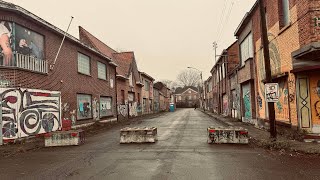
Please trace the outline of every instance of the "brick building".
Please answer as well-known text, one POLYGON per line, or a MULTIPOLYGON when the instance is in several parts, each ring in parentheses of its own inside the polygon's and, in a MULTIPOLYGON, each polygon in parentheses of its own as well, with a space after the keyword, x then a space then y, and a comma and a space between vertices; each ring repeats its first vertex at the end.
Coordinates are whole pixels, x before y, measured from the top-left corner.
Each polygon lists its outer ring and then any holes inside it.
MULTIPOLYGON (((12 92, 19 92, 24 89, 23 97, 19 97, 15 98, 11 95, 6 94, 2 89, 0 92, 2 99, 6 99, 3 105, 7 108, 12 108, 14 103, 28 103, 23 105, 25 109, 30 108, 32 103, 38 103, 34 106, 31 114, 26 115, 27 112, 21 112, 21 116, 28 118, 23 120, 31 132, 27 132, 28 135, 36 134, 44 123, 49 123, 48 127, 60 122, 60 117, 76 119, 77 124, 95 120, 116 117, 116 86, 115 82, 116 74, 116 64, 111 58, 84 44, 74 37, 67 34, 59 55, 55 63, 54 60, 62 40, 64 32, 58 28, 19 6, 1 1, 0 4, 0 24, 2 30, 7 30, 0 32, 2 37, 6 37, 11 46, 10 50, 0 56, 0 84, 3 89, 12 89, 12 92), (53 107, 52 103, 57 105, 57 112, 63 113, 54 117, 57 121, 51 119, 53 116, 46 115, 42 116, 44 112, 49 111, 46 107, 53 107), (61 92, 61 99, 55 103, 49 98, 54 95, 50 91, 56 91, 61 92), (37 123, 29 127, 28 123, 32 117, 37 123), (31 89, 39 89, 38 93, 31 93, 32 97, 29 97, 30 93, 31 89), (48 100, 36 101, 30 98, 38 99, 40 96, 48 100), (24 101, 24 96, 28 96, 29 99, 24 101), (60 103, 64 110, 60 110, 60 103), (49 69, 50 66, 54 67, 49 69)), ((16 132, 12 129, 19 128, 26 131, 25 127, 21 127, 14 123, 6 112, 8 111, 4 111, 4 129, 12 132, 10 136, 16 132)), ((14 109, 20 113, 23 109, 14 109)), ((4 47, 0 48, 5 52, 4 47)))
POLYGON ((171 93, 170 89, 163 83, 161 82, 157 82, 155 83, 154 84, 154 88, 158 90, 159 90, 159 99, 160 111, 167 111, 169 110, 169 106, 171 99, 171 93))
POLYGON ((212 75, 212 80, 211 80, 213 84, 212 94, 213 98, 213 111, 219 114, 221 114, 225 116, 230 116, 231 114, 231 110, 233 102, 232 90, 234 90, 235 89, 231 89, 231 80, 229 76, 232 71, 234 71, 234 69, 238 67, 239 60, 238 41, 235 41, 235 42, 222 52, 214 66, 211 71, 212 75))
POLYGON ((144 114, 148 114, 153 113, 154 107, 154 103, 153 86, 154 78, 153 78, 149 75, 144 72, 140 72, 141 78, 141 80, 144 85, 142 89, 142 113, 144 114))
POLYGON ((125 119, 137 116, 142 115, 142 108, 141 104, 142 100, 141 92, 142 94, 143 83, 140 76, 134 54, 133 52, 118 52, 114 50, 98 39, 83 28, 79 27, 80 40, 86 44, 96 49, 100 52, 107 56, 111 57, 119 66, 116 71, 117 96, 117 100, 118 118, 121 119, 125 119))
POLYGON ((173 95, 175 100, 176 107, 179 108, 191 108, 195 106, 193 105, 197 105, 198 108, 200 104, 199 102, 199 98, 200 98, 198 91, 198 88, 191 86, 187 86, 183 88, 179 87, 176 89, 173 95))
POLYGON ((213 111, 213 90, 212 92, 213 88, 213 79, 211 75, 205 82, 204 80, 204 94, 205 108, 206 110, 213 111))
MULTIPOLYGON (((299 1, 281 0, 269 0, 264 2, 264 7, 266 11, 267 29, 268 33, 270 57, 272 81, 279 84, 279 90, 280 96, 279 101, 274 104, 277 124, 281 124, 291 126, 295 126, 313 133, 320 133, 320 120, 319 116, 320 112, 320 63, 319 59, 320 37, 319 13, 320 1, 313 1, 303 0, 299 1)), ((228 69, 229 86, 223 80, 223 56, 220 56, 219 60, 215 67, 211 71, 213 79, 213 84, 214 106, 213 111, 220 113, 224 113, 225 92, 224 88, 231 93, 229 95, 230 110, 228 114, 236 118, 241 118, 243 121, 248 122, 261 126, 268 124, 268 111, 265 100, 265 73, 263 51, 261 40, 260 17, 258 1, 257 1, 241 22, 235 32, 238 42, 239 66, 228 69)))

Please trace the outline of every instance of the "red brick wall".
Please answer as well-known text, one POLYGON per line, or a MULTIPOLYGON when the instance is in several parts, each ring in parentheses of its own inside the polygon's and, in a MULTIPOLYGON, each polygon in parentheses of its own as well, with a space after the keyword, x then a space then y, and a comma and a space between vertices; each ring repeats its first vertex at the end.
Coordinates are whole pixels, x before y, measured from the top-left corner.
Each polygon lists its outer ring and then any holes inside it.
MULTIPOLYGON (((59 55, 54 70, 45 75, 23 70, 1 69, 1 74, 10 80, 13 81, 15 86, 26 88, 61 91, 62 97, 62 103, 68 103, 70 106, 70 111, 76 109, 77 109, 77 93, 92 94, 92 101, 96 97, 98 101, 100 96, 110 96, 113 100, 113 107, 114 115, 116 115, 116 88, 114 83, 114 88, 110 88, 110 83, 109 79, 111 78, 115 81, 115 66, 110 66, 106 60, 96 53, 66 38, 59 55), (78 73, 77 67, 78 51, 90 57, 91 72, 90 76, 78 73), (99 61, 106 64, 107 68, 107 80, 102 80, 98 79, 97 68, 97 61, 99 61)), ((13 21, 18 24, 28 28, 44 36, 45 38, 45 58, 50 64, 54 63, 53 62, 62 39, 62 35, 56 33, 32 20, 12 12, 8 12, 1 10, 0 13, 0 19, 13 21)))

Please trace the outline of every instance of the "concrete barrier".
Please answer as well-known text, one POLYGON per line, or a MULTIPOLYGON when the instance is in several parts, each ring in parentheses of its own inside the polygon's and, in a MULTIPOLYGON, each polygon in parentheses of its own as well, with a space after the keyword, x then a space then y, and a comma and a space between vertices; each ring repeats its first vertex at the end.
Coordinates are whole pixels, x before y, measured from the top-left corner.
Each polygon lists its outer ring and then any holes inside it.
POLYGON ((136 128, 138 127, 132 128, 128 128, 128 127, 120 130, 120 143, 155 143, 157 140, 157 128, 153 127, 149 128, 146 127, 142 128, 136 128))
POLYGON ((210 127, 207 129, 208 135, 208 143, 219 144, 225 143, 238 144, 248 144, 248 133, 247 129, 240 128, 234 127, 210 127))
POLYGON ((85 140, 85 135, 83 130, 71 130, 69 131, 59 131, 45 134, 45 147, 58 146, 66 146, 79 145, 84 144, 85 140))

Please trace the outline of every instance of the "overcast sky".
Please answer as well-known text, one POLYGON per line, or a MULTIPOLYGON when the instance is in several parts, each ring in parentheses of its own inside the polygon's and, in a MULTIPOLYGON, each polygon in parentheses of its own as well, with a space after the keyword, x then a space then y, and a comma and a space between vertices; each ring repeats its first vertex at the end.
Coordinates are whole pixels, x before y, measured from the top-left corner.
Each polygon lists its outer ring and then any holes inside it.
POLYGON ((244 16, 254 4, 255 0, 88 0, 54 0, 50 1, 44 0, 7 0, 28 10, 65 31, 72 15, 74 18, 69 31, 69 33, 78 38, 78 25, 83 27, 115 50, 126 51, 134 51, 140 71, 144 71, 158 80, 166 79, 175 80, 178 73, 190 66, 194 67, 202 71, 205 79, 209 77, 211 69, 214 63, 214 53, 212 45, 213 41, 218 41, 218 48, 217 53, 219 54, 226 48, 235 41, 234 32, 244 16))

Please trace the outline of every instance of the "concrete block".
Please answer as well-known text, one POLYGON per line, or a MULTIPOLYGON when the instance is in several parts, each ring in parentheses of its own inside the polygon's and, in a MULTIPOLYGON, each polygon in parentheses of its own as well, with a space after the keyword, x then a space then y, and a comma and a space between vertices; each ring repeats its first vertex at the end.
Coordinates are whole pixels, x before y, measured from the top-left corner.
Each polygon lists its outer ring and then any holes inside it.
POLYGON ((157 128, 153 127, 149 128, 148 127, 140 128, 134 127, 136 128, 128 128, 128 127, 120 130, 120 143, 155 143, 157 140, 157 128))
POLYGON ((45 134, 45 147, 58 146, 66 146, 79 145, 84 144, 85 140, 85 132, 82 130, 71 130, 69 131, 59 131, 45 134))
POLYGON ((248 144, 249 140, 248 139, 248 130, 243 128, 235 127, 210 127, 207 129, 208 137, 208 143, 219 144, 225 143, 238 144, 248 144))

